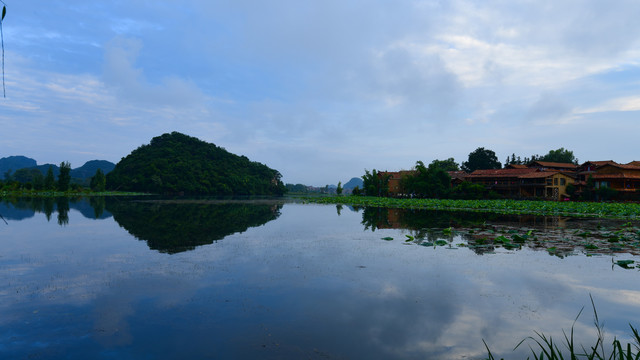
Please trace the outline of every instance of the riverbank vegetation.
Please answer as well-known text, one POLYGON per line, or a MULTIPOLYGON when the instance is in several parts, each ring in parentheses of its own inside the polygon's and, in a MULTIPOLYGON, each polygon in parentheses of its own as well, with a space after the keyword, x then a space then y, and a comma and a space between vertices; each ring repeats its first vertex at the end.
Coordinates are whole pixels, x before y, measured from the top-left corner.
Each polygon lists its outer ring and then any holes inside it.
POLYGON ((305 202, 327 204, 337 204, 357 206, 376 207, 428 209, 437 210, 490 212, 504 214, 560 215, 567 216, 616 218, 640 218, 640 204, 634 203, 577 202, 536 201, 526 200, 510 200, 506 199, 492 200, 468 200, 446 199, 411 199, 387 198, 368 196, 329 196, 327 197, 305 197, 305 202))
MULTIPOLYGON (((594 313, 594 324, 597 336, 594 344, 587 347, 581 344, 576 344, 574 337, 574 327, 583 310, 580 310, 568 334, 563 330, 563 339, 559 342, 541 332, 535 331, 535 336, 530 336, 520 341, 516 346, 514 350, 525 345, 529 346, 534 359, 562 360, 563 359, 598 359, 621 360, 636 360, 640 359, 640 334, 637 329, 633 325, 629 324, 632 334, 633 344, 628 342, 624 344, 615 336, 609 348, 605 342, 604 327, 602 322, 600 322, 593 299, 590 295, 592 305, 594 313)), ((486 360, 494 360, 495 358, 486 342, 484 342, 488 354, 486 360)))

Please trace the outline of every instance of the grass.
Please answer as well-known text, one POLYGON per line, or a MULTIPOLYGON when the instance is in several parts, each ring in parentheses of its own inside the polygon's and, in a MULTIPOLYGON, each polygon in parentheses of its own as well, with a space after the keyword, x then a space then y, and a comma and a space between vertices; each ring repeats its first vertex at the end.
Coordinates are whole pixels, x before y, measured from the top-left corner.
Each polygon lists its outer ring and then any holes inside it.
POLYGON ((594 217, 628 219, 634 219, 640 217, 640 204, 634 203, 577 202, 538 201, 522 200, 462 200, 440 199, 404 199, 377 197, 355 196, 327 196, 325 197, 305 197, 304 202, 326 204, 338 204, 358 206, 438 210, 490 212, 504 214, 558 215, 580 217, 594 217))
MULTIPOLYGON (((610 351, 605 350, 605 343, 603 326, 599 320, 593 299, 590 295, 592 305, 594 313, 594 322, 597 332, 597 338, 594 344, 588 347, 582 345, 577 346, 574 340, 574 327, 576 322, 581 314, 583 309, 581 309, 573 323, 569 335, 563 329, 563 335, 564 339, 560 342, 560 347, 551 336, 546 336, 544 333, 535 331, 535 336, 531 336, 524 339, 517 344, 514 350, 525 344, 529 346, 534 360, 541 360, 545 359, 552 360, 576 359, 619 360, 640 360, 640 335, 637 329, 630 324, 630 326, 635 344, 628 343, 624 345, 615 337, 610 351)), ((491 360, 495 360, 495 358, 486 342, 483 340, 486 349, 488 354, 486 359, 491 360)))

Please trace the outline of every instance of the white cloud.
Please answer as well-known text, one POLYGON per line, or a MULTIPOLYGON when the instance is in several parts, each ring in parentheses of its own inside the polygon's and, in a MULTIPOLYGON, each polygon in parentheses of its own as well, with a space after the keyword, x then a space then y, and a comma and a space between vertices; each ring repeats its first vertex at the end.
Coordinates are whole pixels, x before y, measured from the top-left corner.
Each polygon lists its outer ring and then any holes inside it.
POLYGON ((585 114, 607 112, 621 112, 636 111, 640 111, 640 96, 628 96, 609 100, 601 104, 594 107, 591 107, 578 110, 577 112, 581 114, 585 114))

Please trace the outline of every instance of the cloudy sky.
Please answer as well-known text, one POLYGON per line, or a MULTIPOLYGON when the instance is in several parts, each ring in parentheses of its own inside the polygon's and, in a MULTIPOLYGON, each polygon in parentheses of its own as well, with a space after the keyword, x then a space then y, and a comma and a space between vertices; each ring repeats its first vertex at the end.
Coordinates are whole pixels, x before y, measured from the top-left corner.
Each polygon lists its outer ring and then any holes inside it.
POLYGON ((8 1, 4 25, 6 98, 0 98, 0 156, 25 155, 45 164, 69 161, 74 168, 93 158, 116 162, 155 136, 174 130, 194 136, 281 171, 284 182, 317 185, 343 183, 364 173, 364 169, 393 170, 409 169, 418 161, 453 158, 462 163, 478 146, 494 150, 501 162, 512 153, 524 157, 563 147, 573 151, 580 161, 611 159, 622 163, 640 159, 640 3, 636 0, 435 1, 333 0, 311 1, 287 0, 255 1, 238 0, 8 1))

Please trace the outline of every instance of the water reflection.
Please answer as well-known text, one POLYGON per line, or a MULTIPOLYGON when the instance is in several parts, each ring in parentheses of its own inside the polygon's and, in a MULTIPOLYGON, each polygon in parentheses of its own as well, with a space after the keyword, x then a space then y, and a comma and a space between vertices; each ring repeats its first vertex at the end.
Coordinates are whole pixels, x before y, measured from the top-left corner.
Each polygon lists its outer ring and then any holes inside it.
MULTIPOLYGON (((447 218, 446 212, 400 211, 380 209, 366 209, 297 204, 222 202, 132 201, 119 198, 92 207, 90 199, 80 204, 68 199, 67 204, 49 203, 51 209, 86 206, 86 212, 67 211, 67 226, 31 219, 1 227, 3 250, 0 263, 0 358, 132 359, 136 358, 311 359, 479 359, 487 357, 483 340, 489 344, 496 357, 525 358, 530 355, 526 346, 513 353, 512 348, 522 339, 538 330, 562 340, 562 329, 569 330, 582 306, 587 308, 576 324, 576 342, 591 346, 594 335, 588 294, 594 294, 600 318, 607 321, 608 339, 625 337, 640 315, 640 291, 637 270, 602 271, 611 266, 610 257, 575 256, 563 259, 526 248, 516 252, 481 256, 462 248, 456 251, 420 247, 414 242, 405 242, 405 235, 417 236, 420 230, 454 247, 463 240, 457 232, 489 225, 510 230, 514 224, 527 223, 524 228, 573 230, 573 221, 515 219, 501 223, 477 213, 447 218), (173 257, 149 249, 145 243, 135 240, 132 234, 165 252, 177 251, 276 219, 273 223, 212 246, 203 246, 173 257), (114 214, 114 221, 86 220, 83 214, 101 211, 114 214), (381 241, 381 237, 394 237, 395 241, 381 241)), ((586 221, 584 228, 596 230, 606 224, 586 221)))
POLYGON ((489 213, 411 209, 379 208, 372 207, 363 209, 362 220, 365 230, 396 229, 407 229, 411 234, 404 240, 427 246, 437 245, 460 246, 468 247, 478 254, 492 253, 498 248, 509 250, 518 250, 525 246, 535 250, 545 251, 554 256, 563 257, 577 253, 598 254, 631 253, 629 254, 640 255, 640 227, 638 221, 578 218, 559 216, 513 215, 489 213), (457 244, 452 243, 454 239, 464 241, 457 244))
POLYGON ((57 223, 62 226, 69 224, 69 212, 72 208, 82 214, 85 218, 94 219, 105 219, 111 217, 110 213, 105 211, 105 197, 90 197, 86 198, 82 197, 10 197, 6 198, 0 198, 0 214, 7 220, 19 221, 31 218, 40 213, 44 214, 49 222, 53 214, 57 212, 57 223))
POLYGON ((198 246, 210 244, 231 234, 244 232, 251 227, 256 227, 278 218, 282 204, 278 203, 253 203, 231 202, 205 201, 196 202, 190 201, 124 201, 114 198, 107 201, 106 207, 113 215, 118 224, 138 239, 146 241, 150 249, 171 254, 191 250, 198 246))

